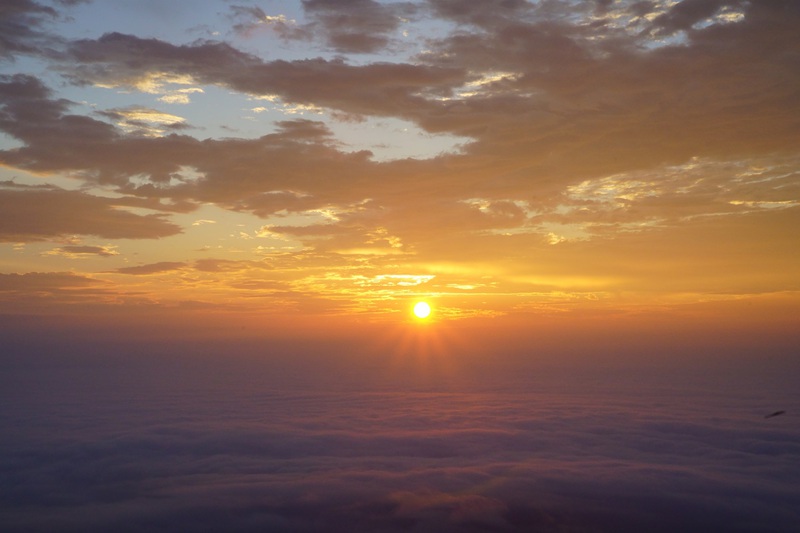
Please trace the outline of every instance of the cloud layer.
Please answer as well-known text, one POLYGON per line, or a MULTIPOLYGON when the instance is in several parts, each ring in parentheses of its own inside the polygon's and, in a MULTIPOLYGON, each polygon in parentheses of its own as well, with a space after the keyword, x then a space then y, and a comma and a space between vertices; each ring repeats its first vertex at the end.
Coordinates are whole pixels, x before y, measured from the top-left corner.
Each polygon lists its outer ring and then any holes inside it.
POLYGON ((408 373, 415 365, 400 368, 379 354, 371 354, 373 365, 314 356, 284 358, 273 352, 270 358, 196 357, 188 367, 184 356, 87 358, 67 366, 18 365, 13 375, 4 374, 4 394, 16 397, 13 410, 6 401, 0 413, 7 431, 2 441, 3 482, 0 514, 11 531, 185 530, 276 531, 643 531, 792 531, 798 521, 798 436, 791 409, 800 400, 790 382, 753 367, 744 372, 729 373, 717 381, 694 377, 679 387, 662 387, 681 372, 655 377, 636 369, 593 373, 516 364, 503 371, 483 363, 457 362, 448 373, 408 373), (790 410, 783 418, 763 419, 776 403, 790 410), (310 375, 303 367, 309 363, 324 371, 310 375), (34 386, 24 391, 12 382, 20 379, 34 386))

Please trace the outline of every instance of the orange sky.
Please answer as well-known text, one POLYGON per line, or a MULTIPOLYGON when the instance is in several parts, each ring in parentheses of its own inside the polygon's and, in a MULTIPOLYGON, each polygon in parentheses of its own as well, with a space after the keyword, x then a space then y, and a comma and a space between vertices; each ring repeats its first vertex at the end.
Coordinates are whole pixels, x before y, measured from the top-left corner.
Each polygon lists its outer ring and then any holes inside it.
POLYGON ((112 335, 259 335, 283 337, 367 335, 377 339, 386 328, 420 328, 410 314, 414 302, 425 298, 435 309, 427 327, 456 333, 452 337, 569 337, 571 331, 657 331, 664 340, 673 332, 702 337, 750 331, 750 339, 794 339, 800 322, 800 121, 800 12, 794 2, 705 1, 479 2, 435 0, 401 3, 339 0, 324 2, 153 4, 17 2, 0 7, 0 309, 5 330, 87 327, 112 335))

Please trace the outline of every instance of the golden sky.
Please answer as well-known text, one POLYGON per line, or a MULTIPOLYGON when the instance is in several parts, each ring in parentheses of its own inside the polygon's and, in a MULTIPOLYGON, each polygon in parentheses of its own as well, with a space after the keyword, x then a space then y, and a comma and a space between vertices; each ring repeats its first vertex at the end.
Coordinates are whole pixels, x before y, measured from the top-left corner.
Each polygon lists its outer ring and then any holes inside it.
POLYGON ((148 321, 196 328, 240 326, 287 336, 414 322, 410 307, 420 299, 431 302, 431 322, 514 332, 553 327, 642 327, 651 322, 751 328, 783 334, 797 329, 800 306, 800 8, 795 0, 507 1, 430 0, 402 2, 347 0, 280 2, 86 2, 18 0, 0 5, 0 311, 5 329, 43 320, 66 328, 93 322, 114 331, 148 321))

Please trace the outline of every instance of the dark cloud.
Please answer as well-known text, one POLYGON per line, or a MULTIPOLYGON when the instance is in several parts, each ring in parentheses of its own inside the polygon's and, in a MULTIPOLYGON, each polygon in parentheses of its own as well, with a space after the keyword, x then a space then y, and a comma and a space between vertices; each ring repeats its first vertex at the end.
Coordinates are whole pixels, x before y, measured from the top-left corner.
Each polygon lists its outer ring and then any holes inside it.
POLYGON ((109 135, 111 129, 106 124, 78 115, 64 115, 71 103, 63 99, 51 99, 52 92, 35 77, 21 74, 11 76, 3 75, 0 79, 0 97, 4 112, 0 117, 0 127, 7 133, 25 142, 35 139, 58 139, 66 133, 79 133, 91 140, 109 135))
POLYGON ((0 191, 0 242, 15 242, 44 241, 74 235, 91 235, 107 238, 157 238, 176 234, 181 231, 179 227, 167 221, 161 215, 139 215, 115 208, 113 199, 98 197, 76 191, 69 191, 52 187, 43 188, 3 186, 0 191))
POLYGON ((523 0, 493 0, 481 2, 471 2, 467 0, 427 0, 435 16, 452 20, 461 24, 470 24, 481 27, 489 27, 524 18, 534 10, 534 4, 523 0))
POLYGON ((403 17, 412 16, 416 11, 416 7, 412 2, 396 3, 383 3, 372 0, 336 0, 332 1, 316 0, 303 0, 303 6, 307 15, 313 21, 310 26, 311 31, 320 28, 326 36, 330 46, 343 53, 359 53, 376 52, 388 45, 392 34, 400 25, 403 17))
POLYGON ((7 0, 0 5, 0 60, 12 60, 19 54, 43 53, 43 47, 51 40, 43 29, 47 22, 55 19, 58 15, 56 10, 32 0, 7 0))
POLYGON ((793 150, 785 142, 796 127, 793 119, 779 110, 796 107, 785 89, 798 84, 789 65, 796 54, 798 39, 787 30, 797 26, 797 16, 789 5, 749 3, 742 22, 714 24, 692 33, 688 41, 644 51, 636 33, 605 39, 594 28, 550 20, 523 23, 510 21, 493 33, 462 33, 441 40, 428 57, 437 64, 516 74, 484 90, 484 96, 451 104, 449 113, 427 113, 419 119, 429 129, 455 131, 481 139, 470 147, 482 153, 502 151, 511 160, 519 161, 524 146, 532 150, 526 159, 527 172, 531 177, 569 166, 575 172, 613 173, 617 170, 604 166, 613 160, 631 169, 667 160, 680 161, 694 155, 738 157, 742 153, 765 153, 793 150))
POLYGON ((69 56, 64 58, 76 61, 74 70, 70 69, 65 71, 75 83, 89 83, 102 80, 124 83, 150 71, 197 75, 197 78, 210 80, 232 70, 250 69, 262 63, 257 57, 237 50, 228 44, 221 42, 202 42, 195 44, 178 46, 154 38, 146 39, 114 32, 105 34, 96 40, 89 39, 79 40, 70 43, 67 50, 69 56))
POLYGON ((177 46, 157 39, 143 39, 130 35, 112 33, 95 40, 82 40, 72 43, 69 48, 69 64, 62 64, 65 74, 77 83, 101 82, 128 85, 147 74, 168 72, 192 77, 201 83, 216 84, 254 95, 279 94, 286 102, 315 104, 355 114, 394 116, 407 114, 411 108, 425 105, 425 100, 414 95, 420 91, 444 91, 463 80, 465 74, 461 70, 421 65, 382 63, 354 66, 340 60, 308 59, 293 61, 278 60, 265 63, 255 56, 241 52, 225 43, 213 42, 177 46))
POLYGON ((750 3, 746 0, 684 0, 670 7, 668 11, 660 15, 653 20, 652 27, 658 35, 671 35, 679 31, 687 31, 692 29, 695 25, 712 17, 725 7, 740 9, 750 3))

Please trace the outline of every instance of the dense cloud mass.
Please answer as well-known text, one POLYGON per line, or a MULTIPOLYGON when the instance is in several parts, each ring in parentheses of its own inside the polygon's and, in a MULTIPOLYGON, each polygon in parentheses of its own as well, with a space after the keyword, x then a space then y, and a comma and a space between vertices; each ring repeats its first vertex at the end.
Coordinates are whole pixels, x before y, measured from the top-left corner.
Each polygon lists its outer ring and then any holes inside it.
POLYGON ((617 371, 581 372, 518 366, 507 376, 497 366, 460 360, 446 373, 410 376, 375 353, 380 365, 305 356, 285 358, 273 353, 270 360, 237 357, 193 358, 193 363, 176 356, 77 358, 80 362, 49 368, 26 364, 3 376, 3 398, 13 393, 16 403, 2 402, 2 467, 5 474, 0 490, 0 515, 8 531, 219 531, 419 531, 424 532, 631 531, 794 531, 800 515, 797 415, 790 411, 781 418, 763 419, 775 404, 797 406, 800 399, 790 381, 759 370, 726 374, 723 379, 639 373, 637 386, 617 371), (298 378, 297 370, 311 363, 326 372, 298 378), (22 378, 34 385, 24 392, 13 381, 22 378), (671 379, 682 377, 684 385, 664 387, 671 379))

